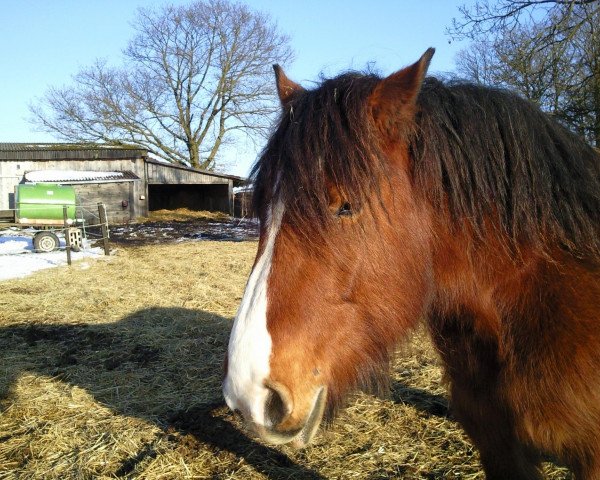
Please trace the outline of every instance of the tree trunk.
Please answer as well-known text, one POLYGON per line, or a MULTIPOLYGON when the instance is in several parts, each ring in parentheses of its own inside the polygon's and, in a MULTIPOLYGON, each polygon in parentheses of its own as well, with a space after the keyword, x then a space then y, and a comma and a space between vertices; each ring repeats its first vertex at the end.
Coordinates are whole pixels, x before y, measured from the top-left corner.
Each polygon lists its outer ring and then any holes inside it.
POLYGON ((199 144, 196 142, 188 142, 187 144, 189 155, 190 161, 190 165, 192 168, 199 169, 200 167, 200 163, 199 144))
POLYGON ((206 161, 207 167, 206 166, 207 169, 214 164, 216 155, 219 148, 222 142, 223 139, 224 129, 223 132, 219 134, 215 141, 215 142, 212 149, 208 156, 206 161))
POLYGON ((222 108, 220 113, 219 124, 219 132, 214 144, 208 156, 206 161, 207 167, 213 165, 215 161, 216 155, 221 145, 226 131, 225 126, 225 100, 223 100, 222 108))

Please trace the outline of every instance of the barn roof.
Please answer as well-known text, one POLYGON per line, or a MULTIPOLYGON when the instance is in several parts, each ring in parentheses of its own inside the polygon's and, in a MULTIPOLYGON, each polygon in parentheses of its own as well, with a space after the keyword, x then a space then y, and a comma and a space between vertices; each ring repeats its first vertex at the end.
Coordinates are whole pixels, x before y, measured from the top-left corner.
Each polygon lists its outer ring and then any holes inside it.
POLYGON ((148 151, 132 145, 121 145, 117 146, 102 144, 68 143, 0 143, 0 160, 20 160, 24 161, 73 159, 90 160, 108 160, 115 159, 147 157, 148 151))
POLYGON ((212 171, 197 169, 178 164, 168 163, 161 161, 150 159, 146 159, 146 163, 157 165, 162 167, 169 168, 207 175, 230 179, 233 181, 233 185, 237 187, 238 186, 245 185, 248 181, 248 179, 243 177, 212 171))
POLYGON ((0 143, 0 160, 15 161, 82 160, 112 160, 138 158, 142 158, 148 163, 159 165, 165 168, 170 168, 224 178, 232 180, 235 187, 247 184, 248 180, 243 177, 212 171, 197 169, 182 165, 157 160, 150 158, 148 150, 132 145, 111 145, 95 143, 0 143))

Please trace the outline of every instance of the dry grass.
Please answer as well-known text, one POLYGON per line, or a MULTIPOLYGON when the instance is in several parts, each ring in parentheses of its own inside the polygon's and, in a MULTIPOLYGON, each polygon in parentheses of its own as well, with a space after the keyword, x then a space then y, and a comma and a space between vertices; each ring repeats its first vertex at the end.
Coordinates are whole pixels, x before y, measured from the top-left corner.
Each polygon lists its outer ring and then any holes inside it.
MULTIPOLYGON (((182 244, 122 249, 108 259, 39 272, 28 278, 0 283, 0 479, 82 479, 101 478, 180 479, 335 479, 440 478, 483 479, 475 451, 458 426, 446 414, 446 401, 437 359, 424 335, 416 335, 399 356, 394 368, 391 397, 385 400, 358 394, 329 430, 319 435, 315 444, 302 451, 264 446, 239 432, 240 425, 224 407, 220 392, 221 370, 231 319, 235 312, 256 250, 256 243, 199 242, 182 244)), ((569 478, 564 470, 548 466, 549 479, 569 478)))

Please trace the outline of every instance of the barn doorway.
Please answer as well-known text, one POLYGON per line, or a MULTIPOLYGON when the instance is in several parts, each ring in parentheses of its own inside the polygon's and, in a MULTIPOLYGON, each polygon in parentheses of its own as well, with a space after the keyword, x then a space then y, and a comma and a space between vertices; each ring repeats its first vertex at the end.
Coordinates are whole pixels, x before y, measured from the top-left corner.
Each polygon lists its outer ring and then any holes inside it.
POLYGON ((179 185, 148 184, 149 204, 149 210, 154 211, 163 209, 172 210, 180 208, 186 208, 197 211, 203 210, 212 211, 218 211, 230 214, 229 184, 199 184, 179 185))

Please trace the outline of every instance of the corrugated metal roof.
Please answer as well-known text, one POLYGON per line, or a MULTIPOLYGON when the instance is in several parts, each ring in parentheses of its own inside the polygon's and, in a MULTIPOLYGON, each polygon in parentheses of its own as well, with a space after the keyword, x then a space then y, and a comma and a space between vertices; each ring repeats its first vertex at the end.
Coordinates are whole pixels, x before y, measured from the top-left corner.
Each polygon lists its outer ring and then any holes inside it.
POLYGON ((0 143, 0 160, 52 160, 71 159, 94 160, 147 157, 148 151, 139 147, 130 145, 116 145, 72 143, 0 143))
POLYGON ((146 163, 157 165, 162 167, 182 170, 207 175, 220 177, 229 179, 233 180, 234 186, 242 185, 248 183, 248 179, 243 177, 212 171, 197 169, 192 168, 184 165, 164 162, 156 160, 150 159, 145 159, 146 163))
POLYGON ((130 171, 109 172, 79 171, 67 170, 63 171, 57 170, 41 170, 26 173, 24 177, 26 182, 31 183, 46 183, 69 184, 104 183, 126 182, 140 180, 140 178, 134 172, 130 171))
POLYGON ((65 150, 144 150, 139 147, 132 145, 113 145, 94 143, 50 143, 10 142, 0 142, 0 151, 33 151, 42 150, 46 151, 65 150))

